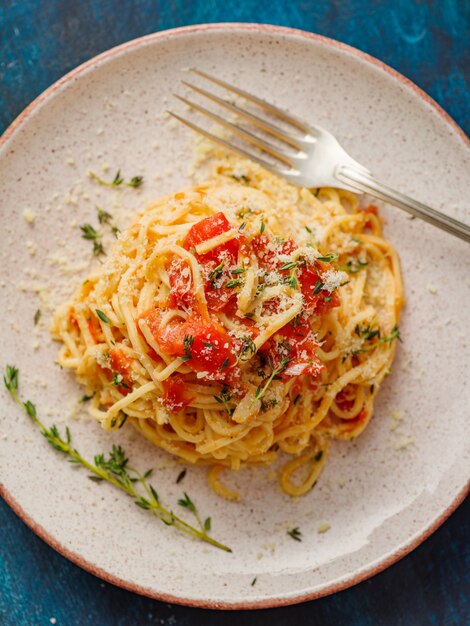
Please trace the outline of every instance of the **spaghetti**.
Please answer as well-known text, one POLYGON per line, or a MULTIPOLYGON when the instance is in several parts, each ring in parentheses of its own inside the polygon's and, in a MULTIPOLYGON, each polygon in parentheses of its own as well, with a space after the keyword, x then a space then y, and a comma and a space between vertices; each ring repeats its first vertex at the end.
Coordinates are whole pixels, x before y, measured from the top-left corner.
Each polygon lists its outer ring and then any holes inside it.
POLYGON ((52 327, 53 337, 63 342, 58 363, 73 370, 92 396, 89 413, 106 429, 118 429, 128 420, 153 444, 188 462, 212 465, 208 480, 217 493, 232 500, 238 497, 218 479, 224 466, 236 470, 246 464, 269 464, 282 451, 294 456, 280 470, 280 486, 289 495, 303 495, 314 485, 326 461, 329 439, 350 439, 360 434, 372 416, 374 399, 393 359, 403 297, 398 255, 381 234, 381 223, 374 205, 361 210, 353 193, 332 189, 311 190, 296 188, 249 162, 225 155, 216 162, 211 182, 165 197, 138 214, 105 262, 81 284, 71 299, 57 310, 52 327))

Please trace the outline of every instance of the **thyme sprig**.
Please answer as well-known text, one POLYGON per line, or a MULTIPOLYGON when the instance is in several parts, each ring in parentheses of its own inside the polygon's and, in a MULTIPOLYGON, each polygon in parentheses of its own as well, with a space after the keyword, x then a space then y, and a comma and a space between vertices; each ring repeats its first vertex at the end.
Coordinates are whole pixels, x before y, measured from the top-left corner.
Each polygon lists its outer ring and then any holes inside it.
POLYGON ((400 330, 398 325, 394 325, 389 336, 381 336, 380 329, 372 329, 371 326, 360 329, 357 325, 355 329, 355 333, 362 337, 367 341, 371 341, 373 339, 377 339, 376 341, 359 349, 354 350, 349 354, 355 355, 368 352, 374 349, 381 344, 390 343, 395 340, 402 342, 400 334, 400 330))
POLYGON ((162 505, 155 489, 147 480, 152 475, 152 469, 148 470, 143 474, 129 465, 129 461, 122 447, 113 444, 112 449, 108 456, 101 454, 95 456, 92 462, 84 458, 77 449, 72 446, 72 437, 68 425, 65 430, 65 435, 61 435, 57 427, 53 425, 48 429, 38 418, 35 405, 28 400, 24 402, 19 398, 19 373, 16 367, 7 365, 3 378, 5 386, 13 400, 19 405, 40 429, 42 434, 50 445, 67 456, 70 463, 83 466, 90 472, 89 479, 99 483, 105 480, 131 497, 139 508, 150 511, 166 525, 171 526, 188 535, 227 552, 232 552, 230 548, 209 536, 211 523, 209 518, 202 522, 195 504, 185 492, 184 499, 179 501, 180 506, 184 506, 193 516, 196 520, 197 526, 191 525, 162 505))
POLYGON ((105 181, 99 177, 92 171, 89 172, 89 177, 96 181, 100 184, 104 186, 113 187, 117 187, 123 185, 134 188, 140 187, 143 183, 143 176, 135 176, 130 179, 127 183, 122 176, 120 170, 118 170, 113 180, 110 182, 105 181))
POLYGON ((273 380, 279 380, 281 372, 284 372, 288 365, 292 359, 288 356, 282 357, 279 363, 276 367, 272 367, 271 373, 264 385, 260 384, 257 389, 255 393, 255 400, 260 400, 264 396, 266 392, 273 380))

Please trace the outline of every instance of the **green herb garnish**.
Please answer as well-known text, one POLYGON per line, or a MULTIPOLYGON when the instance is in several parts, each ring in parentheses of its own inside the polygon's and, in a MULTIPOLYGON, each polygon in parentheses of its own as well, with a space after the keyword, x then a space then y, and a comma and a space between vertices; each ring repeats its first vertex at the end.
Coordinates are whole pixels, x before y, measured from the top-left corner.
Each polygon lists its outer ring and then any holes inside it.
POLYGON ((125 382, 123 377, 122 374, 118 373, 114 373, 113 376, 112 380, 112 384, 116 386, 121 387, 128 389, 132 388, 125 382))
POLYGON ((213 396, 218 403, 223 404, 228 414, 232 417, 234 410, 230 405, 230 400, 232 399, 232 395, 228 388, 229 387, 224 386, 220 392, 219 396, 213 396))
POLYGON ((302 542, 302 534, 298 527, 296 527, 292 529, 287 531, 287 534, 293 539, 300 542, 301 540, 302 542))
POLYGON ((104 248, 101 240, 101 236, 92 225, 88 224, 84 224, 80 226, 82 233, 82 238, 93 241, 93 252, 94 256, 99 256, 105 254, 104 248))
POLYGON ((89 174, 90 178, 98 182, 99 184, 110 187, 117 187, 123 185, 134 188, 140 187, 143 183, 143 176, 135 176, 129 181, 127 183, 121 175, 120 170, 118 170, 113 180, 110 182, 105 181, 99 177, 94 173, 90 171, 89 174))
POLYGON ((279 269, 280 271, 287 270, 297 267, 299 265, 299 261, 290 261, 292 262, 287 262, 282 265, 279 269))
POLYGON ((296 277, 293 272, 290 275, 283 278, 282 283, 287 285, 291 287, 292 289, 296 289, 298 286, 298 282, 296 277))
POLYGON ((185 355, 181 357, 180 357, 183 362, 185 362, 192 359, 192 354, 191 356, 190 350, 194 342, 194 337, 189 335, 184 336, 183 344, 185 355))
POLYGON ((99 207, 97 207, 97 210, 98 220, 100 224, 108 224, 112 218, 112 215, 99 207))
POLYGON ((250 182, 250 178, 244 174, 238 175, 232 173, 231 176, 234 179, 239 182, 244 182, 242 183, 249 184, 250 182))
POLYGON ((109 319, 104 312, 98 309, 95 309, 95 311, 98 317, 105 323, 109 324, 111 323, 109 319))
MULTIPOLYGON (((373 335, 372 339, 378 337, 378 340, 371 344, 363 348, 358 349, 351 352, 352 355, 355 355, 363 353, 368 352, 376 348, 379 344, 389 343, 396 339, 402 343, 402 340, 400 334, 399 326, 395 325, 392 330, 389 336, 381 336, 379 330, 379 333, 375 333, 375 330, 369 333, 369 326, 365 332, 373 335)), ((363 337, 367 340, 367 336, 363 337)), ((349 355, 345 355, 346 358, 349 355)), ((356 328, 355 330, 357 335, 356 328)))
POLYGON ((208 276, 209 279, 212 287, 217 288, 216 283, 222 276, 223 274, 223 269, 224 263, 222 262, 210 272, 208 276))
POLYGON ((182 470, 181 470, 177 477, 176 482, 176 484, 179 484, 184 478, 187 472, 187 469, 185 468, 182 470))
POLYGON ((223 286, 226 288, 234 288, 240 286, 242 283, 243 282, 239 279, 231 279, 223 286))
POLYGON ((41 317, 41 310, 39 309, 37 309, 34 315, 33 321, 34 319, 34 325, 36 326, 38 323, 41 317))
POLYGON ((351 259, 345 265, 337 268, 348 273, 353 274, 358 273, 362 269, 368 265, 368 261, 361 261, 358 259, 351 259))
POLYGON ((334 253, 328 253, 328 254, 324 256, 320 256, 315 259, 318 261, 327 262, 331 262, 338 259, 338 254, 334 253))
POLYGON ((256 346, 251 337, 248 335, 242 338, 242 345, 239 352, 237 356, 238 360, 245 361, 250 359, 256 352, 256 346))
MULTIPOLYGON (((256 391, 255 396, 255 400, 259 400, 263 397, 273 380, 280 380, 280 374, 285 371, 285 370, 292 359, 288 357, 283 357, 277 367, 273 368, 270 359, 268 358, 270 364, 272 369, 271 373, 269 377, 264 385, 259 385, 256 391)), ((285 344, 279 344, 280 346, 285 344)))
POLYGON ((108 456, 101 454, 95 456, 93 461, 89 461, 81 455, 77 449, 72 446, 72 437, 68 425, 65 430, 65 435, 61 435, 57 427, 53 425, 47 429, 37 416, 37 411, 35 406, 30 400, 23 402, 18 395, 19 383, 19 373, 16 367, 7 364, 3 379, 5 386, 13 400, 19 405, 40 429, 41 433, 49 444, 57 450, 67 456, 70 463, 83 466, 91 473, 89 477, 92 481, 99 483, 106 481, 130 496, 138 507, 149 511, 161 520, 164 524, 171 526, 188 535, 227 552, 231 552, 230 548, 209 536, 210 522, 201 522, 196 506, 185 492, 185 499, 179 501, 180 506, 188 509, 197 520, 197 527, 191 525, 162 505, 155 489, 147 480, 151 473, 151 469, 142 474, 136 469, 130 466, 128 459, 122 447, 114 445, 108 456))
POLYGON ((322 282, 320 278, 318 278, 314 287, 313 294, 317 296, 324 287, 324 283, 322 282))
POLYGON ((203 345, 208 348, 211 349, 218 349, 218 346, 215 345, 205 340, 202 340, 203 345))

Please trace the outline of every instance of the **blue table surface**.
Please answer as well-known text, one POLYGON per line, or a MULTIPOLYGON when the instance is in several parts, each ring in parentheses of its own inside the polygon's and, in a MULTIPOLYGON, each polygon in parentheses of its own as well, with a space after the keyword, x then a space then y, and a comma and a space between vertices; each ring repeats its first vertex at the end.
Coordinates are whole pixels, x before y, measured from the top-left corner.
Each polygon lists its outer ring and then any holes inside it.
MULTIPOLYGON (((232 5, 212 0, 83 0, 76 2, 72 0, 3 0, 0 5, 0 128, 2 132, 31 100, 62 75, 85 60, 113 46, 148 33, 195 23, 240 21, 277 24, 299 28, 332 37, 372 54, 407 76, 427 92, 468 132, 470 125, 469 59, 470 3, 465 0, 443 0, 432 2, 405 0, 282 0, 276 1, 240 0, 232 5)), ((61 625, 203 625, 249 623, 274 626, 283 624, 350 625, 470 625, 470 593, 469 504, 467 500, 435 534, 408 556, 376 577, 335 595, 295 606, 252 612, 217 612, 171 605, 135 595, 103 582, 72 564, 40 540, 4 503, 0 502, 0 624, 6 626, 56 624, 61 625)))

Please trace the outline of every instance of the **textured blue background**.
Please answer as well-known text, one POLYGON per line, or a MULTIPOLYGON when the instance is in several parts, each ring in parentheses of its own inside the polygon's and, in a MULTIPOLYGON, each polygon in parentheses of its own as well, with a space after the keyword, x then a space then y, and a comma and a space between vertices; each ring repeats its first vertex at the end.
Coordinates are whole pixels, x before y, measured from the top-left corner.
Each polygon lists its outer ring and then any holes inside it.
MULTIPOLYGON (((443 0, 431 2, 404 0, 278 0, 239 0, 234 6, 214 0, 133 0, 24 0, 17 2, 0 0, 0 131, 4 130, 32 99, 67 71, 98 53, 120 43, 151 32, 194 23, 229 21, 262 22, 295 27, 333 37, 374 55, 410 78, 427 92, 468 132, 470 128, 469 58, 470 4, 467 0, 443 0)), ((365 626, 463 625, 470 624, 470 594, 469 503, 467 502, 429 539, 409 556, 369 581, 330 597, 296 606, 255 612, 214 612, 175 606, 140 597, 103 582, 68 562, 37 538, 4 503, 0 504, 0 620, 1 626, 48 625, 53 616, 59 626, 104 625, 227 625, 243 623, 272 626, 310 624, 325 626, 347 624, 365 626)))

